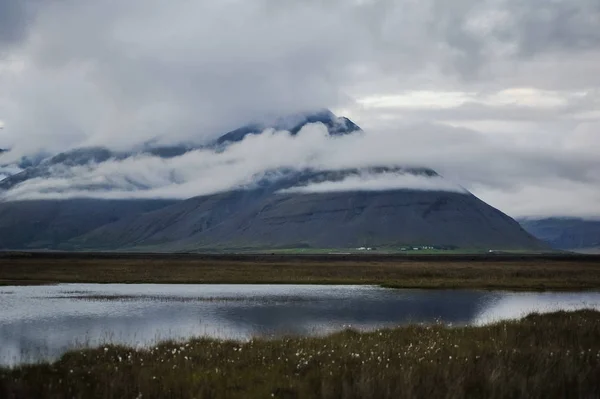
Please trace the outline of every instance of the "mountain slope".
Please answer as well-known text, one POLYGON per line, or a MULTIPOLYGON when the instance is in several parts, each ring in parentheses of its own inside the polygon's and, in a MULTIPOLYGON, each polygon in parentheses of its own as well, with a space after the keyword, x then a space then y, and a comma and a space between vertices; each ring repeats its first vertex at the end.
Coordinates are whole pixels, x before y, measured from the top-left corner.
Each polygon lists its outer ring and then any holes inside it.
POLYGON ((175 201, 161 200, 107 200, 85 199, 26 201, 0 203, 0 249, 44 249, 57 248, 62 243, 109 223, 117 221, 124 217, 131 217, 172 204, 175 201))
POLYGON ((98 248, 118 250, 138 249, 164 251, 190 251, 202 249, 232 248, 297 248, 301 247, 320 248, 353 248, 361 246, 393 247, 404 245, 425 245, 488 249, 524 249, 539 250, 545 248, 542 244, 523 230, 514 220, 469 194, 446 192, 406 190, 301 194, 276 194, 262 190, 246 190, 195 198, 129 219, 109 224, 69 242, 79 248, 98 248))
MULTIPOLYGON (((199 242, 230 243, 234 246, 260 247, 266 243, 274 247, 352 248, 363 246, 434 245, 466 248, 497 249, 538 248, 537 241, 521 230, 517 223, 505 215, 485 204, 472 195, 450 192, 403 190, 373 191, 276 195, 255 206, 253 216, 240 220, 229 220, 210 233, 199 236, 199 242)), ((198 244, 188 239, 185 245, 192 247, 198 244)))
POLYGON ((524 229, 537 238, 547 243, 554 248, 558 249, 575 250, 587 250, 596 248, 600 250, 600 221, 596 220, 588 220, 576 218, 547 218, 543 219, 526 219, 518 220, 524 229))

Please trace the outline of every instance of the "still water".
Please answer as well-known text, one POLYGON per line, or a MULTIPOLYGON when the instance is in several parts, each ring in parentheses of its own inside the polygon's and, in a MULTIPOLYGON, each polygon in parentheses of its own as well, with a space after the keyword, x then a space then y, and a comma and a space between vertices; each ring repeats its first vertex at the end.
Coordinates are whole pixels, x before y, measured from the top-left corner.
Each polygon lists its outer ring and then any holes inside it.
POLYGON ((456 325, 472 324, 479 325, 503 319, 517 318, 534 311, 572 310, 582 308, 600 309, 600 292, 570 293, 523 293, 453 290, 394 290, 371 286, 256 285, 80 284, 64 284, 49 286, 0 287, 0 365, 10 365, 56 358, 69 349, 113 343, 135 346, 147 346, 162 340, 206 336, 231 339, 246 339, 257 336, 300 335, 315 335, 328 333, 348 327, 365 330, 411 323, 428 323, 441 322, 456 325))

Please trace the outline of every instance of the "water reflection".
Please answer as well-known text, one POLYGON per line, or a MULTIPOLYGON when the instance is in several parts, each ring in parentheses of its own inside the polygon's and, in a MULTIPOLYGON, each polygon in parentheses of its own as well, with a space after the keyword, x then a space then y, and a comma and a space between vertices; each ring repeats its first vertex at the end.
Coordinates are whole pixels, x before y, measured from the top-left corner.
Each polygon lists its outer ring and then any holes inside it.
POLYGON ((68 349, 80 346, 100 345, 109 342, 134 346, 149 345, 164 339, 183 339, 195 336, 207 336, 231 339, 245 339, 255 336, 275 336, 283 334, 316 335, 339 330, 347 326, 360 329, 368 329, 412 323, 429 323, 437 321, 455 324, 483 324, 502 319, 515 318, 534 311, 550 311, 560 309, 594 308, 600 310, 600 293, 520 293, 469 291, 392 290, 368 286, 244 285, 124 285, 69 284, 54 286, 28 287, 0 287, 0 365, 55 358, 68 349))

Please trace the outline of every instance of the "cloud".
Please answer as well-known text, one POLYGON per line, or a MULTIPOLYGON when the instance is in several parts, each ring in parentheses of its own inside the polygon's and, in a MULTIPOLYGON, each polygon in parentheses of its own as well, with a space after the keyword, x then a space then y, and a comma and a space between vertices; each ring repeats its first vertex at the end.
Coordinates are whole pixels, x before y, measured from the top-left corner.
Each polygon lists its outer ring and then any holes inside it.
POLYGON ((16 152, 25 153, 43 149, 57 150, 84 145, 107 145, 113 147, 126 147, 157 138, 169 142, 186 140, 201 141, 264 115, 279 115, 341 102, 336 76, 343 74, 344 64, 352 56, 352 50, 344 45, 348 39, 344 21, 319 14, 319 7, 296 6, 292 9, 269 9, 264 2, 188 2, 171 5, 159 1, 105 2, 67 1, 46 4, 19 50, 14 52, 11 63, 20 62, 21 68, 0 75, 0 82, 10 95, 0 113, 6 122, 5 137, 16 152))
POLYGON ((600 220, 600 193, 593 185, 599 183, 576 182, 558 178, 556 181, 538 183, 531 181, 526 184, 517 185, 506 191, 490 187, 482 187, 476 190, 480 198, 493 204, 501 205, 503 209, 516 217, 536 219, 550 217, 573 217, 600 220))
POLYGON ((320 182, 284 190, 280 193, 315 193, 338 192, 365 191, 375 191, 398 190, 404 189, 411 190, 436 191, 450 191, 466 193, 465 189, 439 176, 431 177, 411 174, 391 173, 372 174, 367 173, 357 176, 351 176, 339 181, 320 182))
POLYGON ((300 165, 337 168, 384 163, 429 166, 512 215, 563 213, 600 214, 594 203, 600 185, 597 155, 600 120, 600 73, 600 3, 596 0, 454 0, 349 0, 305 1, 245 0, 174 2, 155 0, 108 1, 78 0, 0 0, 0 118, 5 127, 0 132, 0 148, 12 148, 11 153, 2 155, 2 164, 42 151, 51 154, 77 147, 99 145, 122 150, 150 141, 158 143, 203 142, 250 121, 326 106, 349 116, 368 133, 333 143, 315 135, 295 140, 273 134, 247 141, 221 154, 196 152, 168 161, 142 157, 58 172, 52 181, 33 181, 20 187, 22 197, 55 191, 88 193, 87 187, 119 186, 113 196, 133 195, 190 196, 247 183, 267 168, 290 164, 286 157, 300 165), (543 197, 562 198, 563 204, 546 202, 543 197))
MULTIPOLYGON (((231 144, 223 151, 204 149, 189 152, 181 156, 168 159, 147 155, 140 155, 120 160, 114 159, 104 162, 70 167, 62 164, 51 166, 49 171, 51 176, 30 179, 5 192, 3 198, 7 200, 73 198, 78 197, 123 198, 178 198, 182 199, 250 186, 265 178, 278 179, 277 171, 328 170, 339 170, 396 165, 410 166, 410 161, 397 156, 383 159, 374 151, 367 151, 365 158, 356 159, 348 158, 345 152, 357 153, 358 148, 379 148, 378 137, 361 134, 337 137, 330 136, 325 126, 321 124, 306 125, 295 137, 286 131, 266 130, 260 134, 247 136, 243 141, 231 144)), ((389 173, 374 175, 369 173, 328 185, 317 185, 299 188, 299 191, 325 190, 338 191, 345 187, 361 190, 381 190, 387 187, 425 190, 460 191, 464 190, 438 176, 429 178, 389 173)))
POLYGON ((34 10, 35 0, 22 0, 18 1, 6 0, 0 0, 0 60, 13 45, 23 41, 26 36, 30 25, 34 17, 34 10))
MULTIPOLYGON (((248 136, 242 141, 231 145, 222 152, 205 149, 190 152, 178 157, 167 159, 146 155, 75 167, 55 166, 50 178, 31 179, 4 193, 4 200, 88 197, 103 198, 187 198, 241 188, 247 188, 266 178, 275 179, 282 177, 273 171, 366 169, 380 166, 431 167, 443 176, 430 178, 390 173, 371 174, 367 172, 336 182, 318 183, 295 189, 301 192, 401 189, 460 191, 464 187, 488 202, 515 217, 532 216, 600 216, 600 161, 594 148, 564 145, 553 145, 512 148, 505 143, 471 130, 431 124, 401 126, 392 131, 388 129, 338 137, 330 137, 322 124, 307 125, 296 137, 285 131, 267 130, 261 134, 248 136)), ((593 130, 581 130, 583 137, 593 130)))
POLYGON ((450 87, 479 90, 494 88, 500 91, 523 86, 523 80, 542 89, 567 85, 580 86, 575 80, 586 79, 586 87, 599 82, 595 69, 598 59, 598 6, 595 0, 518 2, 513 0, 457 1, 336 0, 280 3, 269 0, 243 1, 239 0, 166 3, 158 0, 106 1, 79 0, 47 1, 26 0, 17 2, 0 1, 4 42, 2 48, 8 57, 0 66, 0 117, 7 125, 3 141, 23 154, 41 149, 54 151, 84 145, 129 146, 157 138, 165 141, 202 140, 259 117, 308 109, 346 106, 366 93, 378 97, 384 87, 395 91, 413 89, 445 90, 450 87))

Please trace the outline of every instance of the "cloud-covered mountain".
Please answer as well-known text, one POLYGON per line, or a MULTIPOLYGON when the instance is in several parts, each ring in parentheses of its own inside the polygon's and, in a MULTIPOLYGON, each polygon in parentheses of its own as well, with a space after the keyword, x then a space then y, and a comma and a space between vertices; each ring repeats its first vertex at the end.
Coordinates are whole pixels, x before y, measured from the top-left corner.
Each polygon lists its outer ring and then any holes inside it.
POLYGON ((407 245, 489 249, 544 249, 543 245, 524 231, 514 220, 486 204, 458 185, 447 180, 429 168, 392 163, 380 154, 370 154, 363 160, 347 157, 344 150, 348 146, 361 146, 366 135, 356 124, 327 110, 276 119, 269 124, 251 124, 222 135, 214 141, 197 146, 187 145, 164 147, 146 145, 135 151, 120 152, 100 147, 76 149, 50 157, 0 181, 4 202, 0 204, 0 248, 44 248, 88 250, 125 250, 188 251, 218 249, 311 248, 397 247, 407 245))
POLYGON ((303 127, 309 124, 319 123, 324 125, 331 136, 346 135, 361 130, 354 122, 345 117, 338 117, 328 110, 323 110, 313 113, 300 113, 283 118, 279 118, 269 123, 257 123, 248 125, 225 134, 217 139, 216 144, 220 145, 230 143, 241 141, 250 134, 259 134, 268 128, 287 131, 293 136, 297 135, 303 127))
MULTIPOLYGON (((4 190, 4 197, 10 199, 42 199, 51 196, 58 197, 62 194, 69 196, 101 196, 100 192, 108 193, 120 189, 124 191, 143 190, 165 185, 165 180, 176 183, 180 180, 178 172, 185 167, 208 170, 215 165, 206 165, 206 159, 210 157, 214 159, 214 164, 240 162, 239 158, 252 158, 251 154, 244 154, 245 147, 238 151, 237 159, 227 158, 227 154, 222 154, 233 144, 240 143, 246 138, 263 134, 266 129, 273 133, 283 132, 282 138, 289 143, 305 126, 317 124, 324 128, 325 135, 320 138, 341 136, 361 131, 359 127, 347 118, 338 117, 328 110, 321 110, 316 112, 298 113, 268 121, 252 123, 222 135, 215 140, 205 143, 186 143, 168 146, 146 143, 127 151, 116 151, 106 147, 88 147, 72 149, 43 159, 38 158, 29 158, 2 167, 6 176, 0 183, 0 190, 4 190), (169 170, 170 175, 158 182, 150 177, 146 181, 145 176, 140 177, 131 169, 142 169, 141 174, 145 174, 143 170, 150 163, 163 170, 169 170), (186 153, 190 155, 188 159, 198 165, 176 165, 186 153), (166 164, 176 157, 172 165, 166 164), (73 195, 69 195, 69 191, 76 191, 73 195), (117 169, 125 169, 120 173, 117 169)), ((269 169, 268 165, 257 165, 254 172, 259 173, 269 169)), ((275 163, 271 168, 276 169, 283 165, 275 163)))

